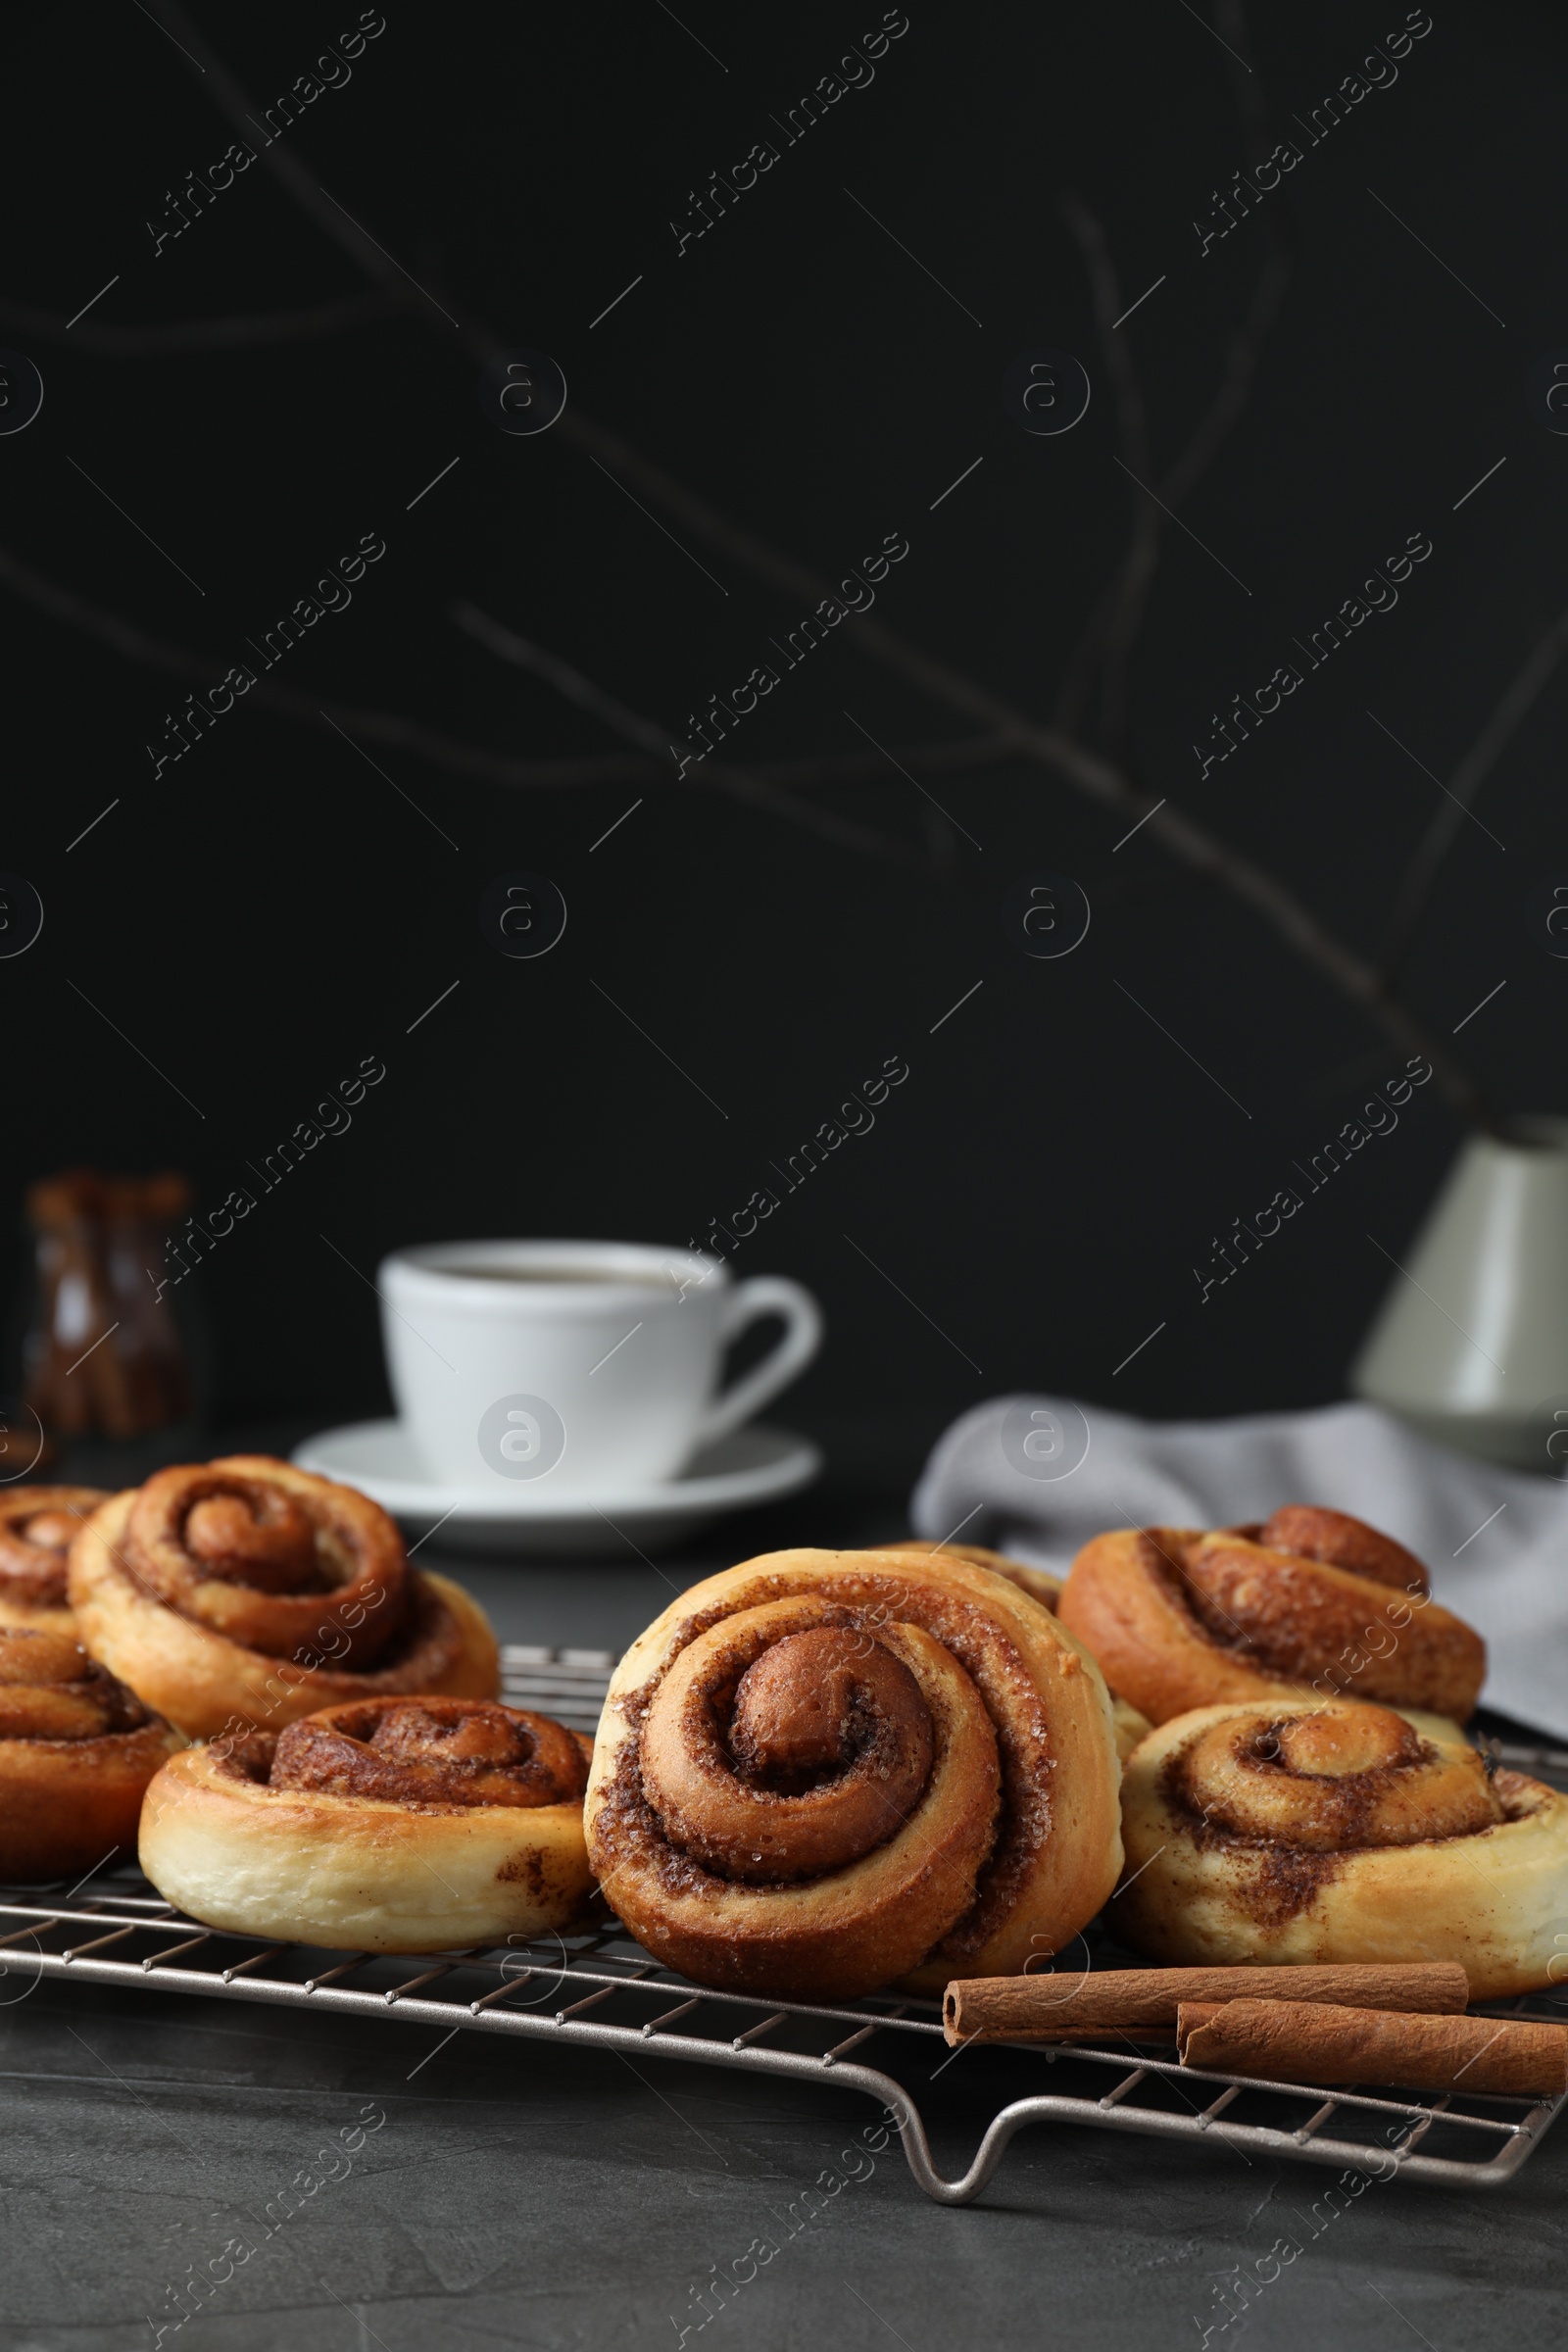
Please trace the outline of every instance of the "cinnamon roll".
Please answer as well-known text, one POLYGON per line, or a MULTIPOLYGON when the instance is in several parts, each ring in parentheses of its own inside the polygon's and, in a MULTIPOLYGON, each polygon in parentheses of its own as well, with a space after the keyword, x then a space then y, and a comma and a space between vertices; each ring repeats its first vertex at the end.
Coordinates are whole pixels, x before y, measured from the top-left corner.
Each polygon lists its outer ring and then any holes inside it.
POLYGON ((1047 1571, 1040 1570, 988 1547, 910 1538, 883 1548, 926 1556, 939 1565, 946 1559, 956 1559, 988 1569, 1004 1577, 1054 1614, 1063 1589, 1063 1581, 1047 1571))
POLYGON ((20 1485, 0 1492, 0 1625, 11 1624, 72 1635, 74 1628, 67 1597, 67 1565, 70 1545, 91 1512, 109 1496, 102 1489, 72 1486, 20 1485))
POLYGON ((0 1881, 74 1877, 106 1861, 115 1848, 133 1843, 144 1791, 165 1761, 182 1744, 178 1736, 66 1633, 0 1626, 0 1881))
POLYGON ((82 1639, 91 1652, 193 1738, 243 1728, 278 1728, 332 1702, 417 1691, 488 1699, 499 1690, 499 1653, 488 1621, 462 1588, 437 1574, 411 1569, 396 1525, 375 1502, 354 1490, 266 1456, 232 1456, 200 1466, 171 1468, 100 1507, 72 1547, 69 1590, 82 1639))
MULTIPOLYGON (((1003 1576, 1055 1616, 1064 1587, 1061 1578, 980 1545, 956 1545, 944 1542, 908 1539, 890 1548, 928 1556, 939 1567, 945 1558, 956 1558, 1003 1576)), ((1114 1737, 1118 1754, 1124 1763, 1152 1727, 1149 1718, 1111 1688, 1114 1737)))
POLYGON ((1299 1504, 1279 1509, 1264 1523, 1215 1531, 1155 1528, 1117 1531, 1094 1538, 1073 1562, 1059 1605, 1061 1620, 1092 1649, 1109 1682, 1156 1725, 1200 1705, 1270 1696, 1351 1696, 1465 1721, 1475 1707, 1486 1670, 1485 1644, 1473 1630, 1431 1598, 1427 1571, 1403 1546, 1348 1515, 1299 1504))
POLYGON ((651 1953, 699 1982, 783 1995, 843 1998, 898 1979, 934 1990, 956 1976, 1010 1973, 1067 1943, 1105 1899, 1119 1867, 1117 1769, 1108 1697, 1094 1662, 1044 1609, 985 1568, 901 1553, 799 1550, 770 1554, 710 1578, 674 1601, 625 1655, 610 1683, 585 1806, 590 1855, 606 1897, 651 1953))
POLYGON ((591 1884, 581 1819, 591 1743, 548 1718, 491 1701, 438 1696, 379 1696, 320 1710, 274 1734, 255 1733, 188 1749, 166 1766, 147 1793, 140 1833, 140 1864, 160 1892, 193 1918, 219 1929, 365 1951, 449 1951, 522 1939, 569 1925, 591 1884))
POLYGON ((1366 1963, 1450 1960, 1463 1965, 1473 2000, 1545 1987, 1561 1976, 1568 1875, 1568 1795, 1493 1763, 1458 1737, 1430 1736, 1398 1711, 1363 1702, 1290 1703, 1273 1700, 1200 1708, 1152 1732, 1128 1764, 1122 1791, 1128 1878, 1109 1914, 1119 1936, 1156 1960, 1186 1963, 1366 1963))

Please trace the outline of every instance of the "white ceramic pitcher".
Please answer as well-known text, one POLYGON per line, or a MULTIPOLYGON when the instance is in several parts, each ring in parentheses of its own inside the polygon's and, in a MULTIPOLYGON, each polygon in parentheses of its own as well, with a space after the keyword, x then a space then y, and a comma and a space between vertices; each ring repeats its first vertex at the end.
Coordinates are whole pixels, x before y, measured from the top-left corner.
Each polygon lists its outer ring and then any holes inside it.
POLYGON ((1489 1459, 1560 1476, 1568 1464, 1568 1118, 1540 1116, 1514 1120, 1512 1141, 1476 1136, 1464 1147, 1393 1284, 1350 1373, 1351 1389, 1439 1442, 1489 1459))

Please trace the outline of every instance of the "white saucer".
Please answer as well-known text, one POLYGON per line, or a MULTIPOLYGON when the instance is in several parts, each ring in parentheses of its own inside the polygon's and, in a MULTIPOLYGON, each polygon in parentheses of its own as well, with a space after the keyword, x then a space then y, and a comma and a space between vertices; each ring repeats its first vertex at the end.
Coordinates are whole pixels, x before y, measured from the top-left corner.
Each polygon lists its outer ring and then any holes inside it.
POLYGON ((456 1549, 507 1556, 618 1556, 629 1545, 646 1552, 673 1547, 701 1524, 725 1512, 796 1492, 819 1475, 823 1459, 817 1446, 792 1433, 758 1423, 731 1434, 701 1453, 680 1477, 664 1482, 606 1490, 590 1497, 564 1490, 553 1494, 549 1479, 497 1489, 439 1485, 428 1479, 406 1427, 388 1418, 328 1430, 299 1445, 291 1458, 301 1467, 360 1489, 391 1513, 410 1536, 427 1537, 440 1525, 442 1543, 456 1549))

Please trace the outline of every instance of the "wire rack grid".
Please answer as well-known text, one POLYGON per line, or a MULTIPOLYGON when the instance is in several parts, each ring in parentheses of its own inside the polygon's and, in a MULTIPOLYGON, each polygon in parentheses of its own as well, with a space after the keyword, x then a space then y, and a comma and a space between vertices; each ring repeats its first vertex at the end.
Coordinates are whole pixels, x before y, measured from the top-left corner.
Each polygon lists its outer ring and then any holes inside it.
MULTIPOLYGON (((1180 2066, 1169 2038, 1150 2046, 1009 2043, 955 2052, 946 2046, 938 2004, 889 1993, 836 2005, 778 2000, 695 1985, 658 1963, 613 1921, 582 1935, 414 1959, 331 1952, 206 1928, 178 1913, 138 1877, 105 1875, 91 1893, 19 1889, 0 1901, 0 1966, 24 1978, 83 1981, 151 1992, 322 2009, 448 2034, 459 2030, 664 2058, 863 2093, 886 2112, 920 2189, 942 2204, 966 2204, 987 2186, 1012 2138, 1029 2125, 1060 2123, 1188 2144, 1211 2140, 1317 2166, 1449 2186, 1497 2187, 1519 2173, 1568 2099, 1403 2095, 1375 2086, 1336 2089, 1268 2082, 1180 2066), (935 2161, 922 2104, 930 2084, 961 2059, 967 2098, 1000 2099, 965 2170, 946 2176, 935 2161)), ((607 1653, 510 1648, 502 1656, 506 1698, 592 1731, 612 1662, 607 1653)), ((1088 1965, 1115 1964, 1123 1958, 1092 1929, 1088 1965)), ((1506 1759, 1545 1772, 1548 1751, 1516 1749, 1506 1759)), ((1495 2013, 1527 2014, 1523 2001, 1495 2013)))

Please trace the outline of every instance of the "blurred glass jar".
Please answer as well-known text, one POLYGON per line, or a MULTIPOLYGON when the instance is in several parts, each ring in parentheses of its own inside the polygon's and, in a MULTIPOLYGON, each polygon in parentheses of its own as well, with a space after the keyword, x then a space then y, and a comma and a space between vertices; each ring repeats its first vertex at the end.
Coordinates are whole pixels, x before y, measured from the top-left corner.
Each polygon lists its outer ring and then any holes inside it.
POLYGON ((117 1439, 136 1437, 185 1420, 192 1410, 191 1380, 182 1333, 150 1269, 163 1264, 167 1235, 190 1206, 191 1189, 183 1177, 170 1172, 142 1180, 110 1177, 78 1168, 33 1184, 25 1197, 34 1249, 35 1284, 23 1352, 24 1397, 50 1441, 96 1435, 117 1439))

